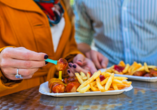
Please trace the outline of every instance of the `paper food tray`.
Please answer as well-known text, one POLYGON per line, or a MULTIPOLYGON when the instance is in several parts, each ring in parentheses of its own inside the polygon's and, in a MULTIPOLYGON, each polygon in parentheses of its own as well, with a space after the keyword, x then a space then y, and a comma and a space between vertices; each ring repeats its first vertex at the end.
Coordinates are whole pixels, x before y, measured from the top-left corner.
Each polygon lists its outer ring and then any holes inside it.
POLYGON ((77 96, 87 96, 102 95, 115 95, 120 94, 124 92, 131 91, 129 90, 133 89, 132 85, 129 87, 127 87, 123 89, 119 90, 115 90, 103 92, 98 91, 96 92, 91 92, 81 93, 77 92, 67 93, 50 93, 49 90, 48 85, 48 81, 40 85, 39 91, 41 94, 57 97, 62 97, 77 96))

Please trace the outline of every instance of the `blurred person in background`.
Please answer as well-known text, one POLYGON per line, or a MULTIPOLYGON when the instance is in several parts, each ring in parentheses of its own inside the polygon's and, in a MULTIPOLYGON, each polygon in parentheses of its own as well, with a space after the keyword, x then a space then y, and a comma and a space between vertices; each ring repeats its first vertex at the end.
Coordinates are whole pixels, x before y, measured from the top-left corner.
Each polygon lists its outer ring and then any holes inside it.
POLYGON ((131 64, 135 61, 142 63, 146 62, 150 65, 157 65, 157 10, 157 0, 75 0, 75 4, 74 9, 75 7, 76 23, 76 32, 75 37, 78 44, 78 49, 81 51, 89 58, 94 62, 97 68, 105 68, 114 64, 118 64, 122 59, 126 63, 131 64), (91 45, 93 40, 94 40, 96 48, 98 49, 98 52, 91 49, 91 45), (109 59, 109 63, 107 62, 109 59))
POLYGON ((79 51, 78 51, 74 36, 73 14, 69 4, 68 0, 60 0, 62 1, 56 0, 0 0, 0 53, 0 96, 2 96, 13 93, 33 87, 38 86, 42 83, 56 76, 57 78, 57 70, 54 64, 51 64, 45 61, 45 59, 50 58, 54 60, 58 60, 60 58, 65 58, 69 63, 69 69, 63 71, 63 77, 70 76, 74 73, 79 71, 88 72, 88 71, 92 73, 96 71, 96 69, 92 61, 84 57, 84 55, 79 51))

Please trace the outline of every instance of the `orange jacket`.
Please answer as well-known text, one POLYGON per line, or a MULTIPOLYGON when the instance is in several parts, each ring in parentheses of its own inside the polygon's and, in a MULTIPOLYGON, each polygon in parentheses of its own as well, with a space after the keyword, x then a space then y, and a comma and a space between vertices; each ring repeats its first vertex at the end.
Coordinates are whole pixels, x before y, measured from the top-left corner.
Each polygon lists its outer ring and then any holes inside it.
MULTIPOLYGON (((57 51, 55 53, 54 50, 53 45, 50 28, 48 20, 46 16, 43 12, 36 4, 33 0, 0 0, 0 48, 7 46, 24 47, 31 50, 38 52, 43 52, 48 54, 49 58, 56 60, 57 60, 62 57, 66 58, 67 60, 71 60, 75 55, 79 53, 77 49, 74 37, 74 28, 63 3, 61 2, 65 11, 64 15, 65 21, 65 27, 62 34, 58 47, 57 51)), ((4 78, 2 73, 0 71, 0 96, 2 96, 19 91, 33 87, 40 85, 40 84, 49 79, 53 77, 54 77, 54 73, 56 72, 55 66, 53 64, 49 64, 44 67, 40 68, 33 76, 31 79, 23 80, 20 82, 14 82, 16 81, 10 82, 6 82, 2 79, 4 78)))

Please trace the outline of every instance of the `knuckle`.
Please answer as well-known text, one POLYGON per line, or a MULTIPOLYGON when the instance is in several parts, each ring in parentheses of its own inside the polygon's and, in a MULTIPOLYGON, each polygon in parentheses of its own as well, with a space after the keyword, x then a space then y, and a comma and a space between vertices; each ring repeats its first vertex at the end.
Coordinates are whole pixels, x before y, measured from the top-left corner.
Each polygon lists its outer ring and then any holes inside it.
POLYGON ((31 61, 25 61, 24 66, 27 68, 31 68, 32 66, 32 65, 31 61))
POLYGON ((2 67, 6 67, 10 64, 8 63, 7 62, 7 61, 3 59, 2 58, 1 62, 0 66, 1 64, 1 69, 2 67))
POLYGON ((25 52, 24 54, 24 58, 29 60, 31 55, 31 53, 29 52, 25 52))
POLYGON ((7 58, 5 57, 9 57, 9 56, 11 52, 12 51, 8 48, 2 51, 2 57, 7 58))

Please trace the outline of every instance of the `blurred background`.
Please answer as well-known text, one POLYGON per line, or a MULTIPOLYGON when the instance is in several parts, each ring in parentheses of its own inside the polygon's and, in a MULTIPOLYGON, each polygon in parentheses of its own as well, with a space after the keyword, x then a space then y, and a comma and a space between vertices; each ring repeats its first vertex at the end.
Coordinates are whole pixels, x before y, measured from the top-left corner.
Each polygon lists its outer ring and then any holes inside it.
POLYGON ((74 1, 75 0, 70 0, 70 3, 73 9, 74 1))

